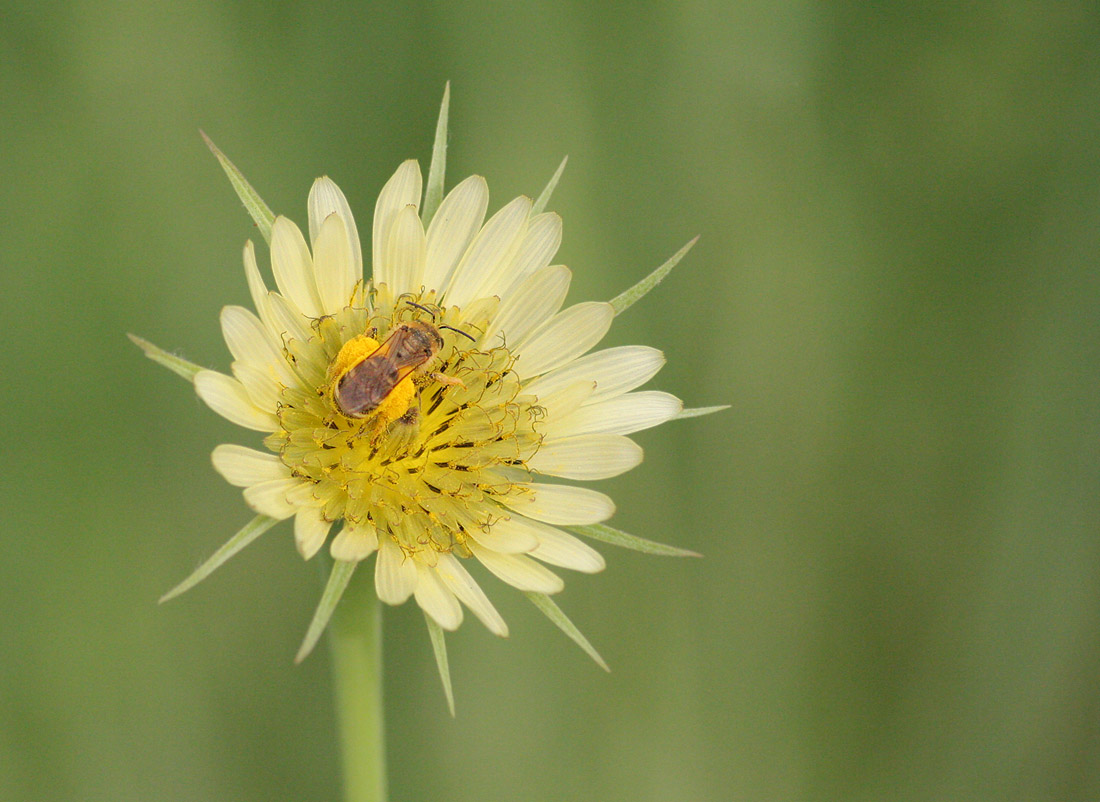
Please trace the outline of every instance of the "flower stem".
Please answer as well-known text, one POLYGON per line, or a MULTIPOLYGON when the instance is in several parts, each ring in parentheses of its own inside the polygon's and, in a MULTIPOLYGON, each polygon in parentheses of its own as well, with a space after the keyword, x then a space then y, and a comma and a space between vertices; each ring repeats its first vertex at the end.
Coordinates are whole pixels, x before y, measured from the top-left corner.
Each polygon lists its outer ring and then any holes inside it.
POLYGON ((375 594, 370 572, 361 570, 353 576, 333 614, 329 629, 333 668, 335 705, 343 759, 345 802, 385 802, 387 794, 384 735, 381 624, 381 605, 375 594))

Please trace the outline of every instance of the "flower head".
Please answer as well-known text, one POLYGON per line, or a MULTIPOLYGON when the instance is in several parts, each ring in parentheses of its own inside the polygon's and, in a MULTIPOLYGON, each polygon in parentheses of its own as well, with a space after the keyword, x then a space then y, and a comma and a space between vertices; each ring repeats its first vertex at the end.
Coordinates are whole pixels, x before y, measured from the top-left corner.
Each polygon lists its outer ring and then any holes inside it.
MULTIPOLYGON (((274 291, 264 283, 251 241, 244 247, 244 268, 255 311, 232 305, 221 312, 222 331, 233 360, 230 374, 201 370, 140 341, 148 354, 192 379, 199 396, 220 416, 263 435, 261 448, 222 444, 213 451, 214 467, 232 484, 243 488, 244 500, 259 516, 174 594, 192 585, 275 521, 293 518, 296 547, 307 560, 327 545, 336 564, 327 597, 337 598, 356 564, 373 555, 376 595, 393 605, 414 597, 433 626, 452 631, 463 621, 463 604, 496 635, 507 635, 507 625, 466 567, 475 562, 531 598, 595 657, 595 653, 548 597, 564 587, 556 567, 591 573, 604 569, 604 558, 574 533, 660 553, 683 553, 598 525, 615 512, 610 497, 572 482, 609 478, 639 464, 643 451, 627 435, 682 415, 682 402, 668 393, 636 390, 657 372, 665 360, 657 349, 637 345, 593 351, 619 312, 661 279, 683 251, 639 286, 610 303, 584 302, 563 308, 572 272, 552 262, 563 235, 559 215, 541 211, 556 179, 538 201, 516 197, 485 220, 490 198, 485 180, 475 175, 460 182, 436 205, 443 173, 433 167, 426 194, 417 161, 402 163, 377 198, 370 234, 370 276, 366 278, 359 228, 345 196, 327 176, 316 180, 308 197, 308 237, 286 217, 273 217, 233 166, 214 149, 270 243, 274 291)), ((335 602, 323 603, 303 652, 315 641, 335 602)))

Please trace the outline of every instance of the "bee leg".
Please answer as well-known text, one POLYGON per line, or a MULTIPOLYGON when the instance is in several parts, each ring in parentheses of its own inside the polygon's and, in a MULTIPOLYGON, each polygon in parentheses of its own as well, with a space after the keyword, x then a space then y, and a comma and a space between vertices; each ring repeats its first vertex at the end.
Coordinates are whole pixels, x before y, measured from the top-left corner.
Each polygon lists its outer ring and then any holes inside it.
POLYGON ((403 449, 409 446, 415 439, 419 433, 421 420, 421 411, 418 399, 414 399, 405 413, 398 418, 389 426, 387 435, 390 445, 396 449, 403 449))
POLYGON ((408 427, 419 426, 421 418, 421 411, 417 398, 412 402, 408 409, 396 422, 397 425, 408 427))
POLYGON ((379 415, 374 422, 369 435, 370 441, 373 446, 379 446, 384 440, 388 449, 398 449, 406 447, 416 438, 420 431, 421 415, 419 396, 415 396, 412 400, 406 411, 396 418, 379 415))
POLYGON ((389 427, 390 421, 383 416, 377 416, 370 428, 369 441, 373 446, 379 445, 389 427))
POLYGON ((442 373, 434 372, 429 374, 432 379, 444 385, 466 387, 465 383, 459 378, 448 376, 442 373))

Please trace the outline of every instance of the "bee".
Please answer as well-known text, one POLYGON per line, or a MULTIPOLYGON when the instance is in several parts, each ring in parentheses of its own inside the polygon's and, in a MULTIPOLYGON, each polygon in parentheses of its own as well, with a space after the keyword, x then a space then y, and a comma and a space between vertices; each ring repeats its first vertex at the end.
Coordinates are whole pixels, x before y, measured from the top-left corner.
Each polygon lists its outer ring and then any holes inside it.
MULTIPOLYGON (((471 336, 450 326, 440 326, 421 320, 398 323, 381 344, 366 334, 355 337, 343 346, 328 370, 332 402, 339 413, 351 419, 375 418, 373 438, 379 438, 394 421, 401 420, 416 425, 419 417, 419 390, 416 380, 424 374, 445 385, 464 386, 461 380, 436 372, 429 373, 425 370, 445 344, 439 328, 450 329, 472 340, 471 336)), ((432 313, 424 307, 408 302, 412 305, 432 313)))

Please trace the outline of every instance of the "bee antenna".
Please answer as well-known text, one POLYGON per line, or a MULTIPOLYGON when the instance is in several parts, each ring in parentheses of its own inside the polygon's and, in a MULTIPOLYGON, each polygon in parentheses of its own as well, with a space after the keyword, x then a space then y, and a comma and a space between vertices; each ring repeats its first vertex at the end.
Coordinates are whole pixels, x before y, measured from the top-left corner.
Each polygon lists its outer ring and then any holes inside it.
POLYGON ((410 306, 415 307, 431 315, 433 322, 435 319, 435 313, 430 309, 418 303, 411 301, 405 301, 410 306))
POLYGON ((449 325, 442 325, 438 328, 444 329, 448 329, 454 331, 459 334, 469 339, 474 342, 476 342, 476 338, 475 338, 469 334, 449 325))

